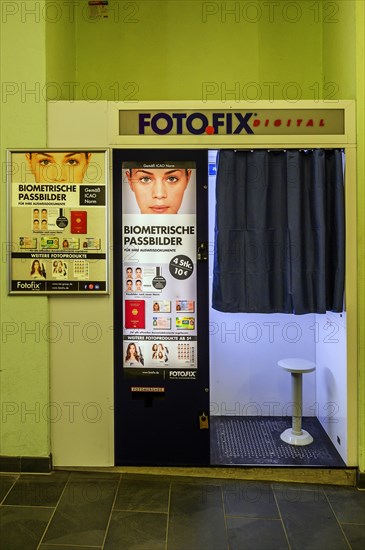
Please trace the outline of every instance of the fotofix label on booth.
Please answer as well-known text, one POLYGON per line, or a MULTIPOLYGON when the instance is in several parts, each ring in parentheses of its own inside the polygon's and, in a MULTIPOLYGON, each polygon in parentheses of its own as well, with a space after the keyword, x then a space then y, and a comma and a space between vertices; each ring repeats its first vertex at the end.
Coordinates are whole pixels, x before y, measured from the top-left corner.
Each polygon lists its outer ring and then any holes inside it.
POLYGON ((123 296, 125 317, 123 331, 123 365, 125 374, 133 376, 148 376, 179 380, 195 380, 197 371, 197 332, 196 328, 197 294, 196 265, 196 162, 181 161, 151 162, 133 162, 123 162, 122 173, 123 232, 122 236, 123 258, 123 296))
POLYGON ((213 135, 233 135, 237 136, 254 135, 341 135, 345 133, 344 114, 344 109, 325 109, 321 108, 303 109, 255 109, 246 110, 225 109, 215 110, 209 109, 199 110, 169 110, 163 111, 149 110, 130 110, 120 109, 119 114, 119 135, 124 136, 132 135, 148 136, 213 135))

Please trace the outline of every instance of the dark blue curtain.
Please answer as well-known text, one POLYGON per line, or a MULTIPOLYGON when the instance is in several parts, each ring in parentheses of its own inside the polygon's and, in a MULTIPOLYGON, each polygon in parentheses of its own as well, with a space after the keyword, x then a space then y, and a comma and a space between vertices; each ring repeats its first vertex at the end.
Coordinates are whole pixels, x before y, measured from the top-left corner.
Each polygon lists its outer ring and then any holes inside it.
POLYGON ((289 313, 301 314, 312 313, 339 312, 343 310, 344 277, 345 271, 345 231, 342 150, 311 150, 263 151, 234 151, 224 150, 219 153, 217 176, 215 245, 212 307, 222 312, 289 313))

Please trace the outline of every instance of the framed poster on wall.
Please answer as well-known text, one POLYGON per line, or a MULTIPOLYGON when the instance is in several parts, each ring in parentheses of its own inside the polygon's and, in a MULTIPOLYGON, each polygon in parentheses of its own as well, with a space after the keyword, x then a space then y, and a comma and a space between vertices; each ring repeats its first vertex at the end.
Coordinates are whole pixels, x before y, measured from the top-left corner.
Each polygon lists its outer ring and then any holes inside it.
POLYGON ((179 379, 184 375, 195 377, 197 366, 197 332, 196 321, 197 295, 196 272, 196 170, 195 161, 122 162, 123 254, 123 303, 124 320, 123 335, 123 365, 125 374, 132 376, 173 377, 175 372, 179 372, 179 379))
POLYGON ((108 293, 108 150, 61 150, 8 150, 7 166, 8 201, 9 209, 8 234, 9 294, 78 294, 82 293, 103 294, 108 293))

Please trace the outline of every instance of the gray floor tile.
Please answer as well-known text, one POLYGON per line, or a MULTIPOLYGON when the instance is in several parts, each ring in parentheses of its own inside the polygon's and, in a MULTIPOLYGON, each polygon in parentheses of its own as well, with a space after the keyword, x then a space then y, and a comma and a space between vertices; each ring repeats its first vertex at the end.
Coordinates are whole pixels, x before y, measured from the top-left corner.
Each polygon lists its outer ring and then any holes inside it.
POLYGON ((54 545, 42 544, 39 546, 39 550, 101 550, 103 546, 87 546, 81 545, 83 546, 77 545, 79 546, 67 545, 54 545))
POLYGON ((289 547, 282 524, 281 520, 269 520, 249 518, 233 517, 228 517, 226 520, 229 545, 229 550, 288 550, 289 547))
POLYGON ((311 489, 310 486, 299 483, 286 483, 282 484, 272 484, 272 486, 274 493, 277 497, 280 496, 281 498, 290 502, 299 502, 302 500, 302 496, 309 492, 310 494, 310 498, 315 502, 327 502, 327 498, 323 486, 314 486, 313 485, 311 489))
POLYGON ((137 475, 91 472, 56 472, 49 476, 8 474, 0 475, 0 494, 4 499, 0 508, 0 548, 6 550, 36 550, 41 539, 40 550, 101 550, 107 534, 105 550, 228 550, 255 550, 287 550, 289 541, 291 550, 343 549, 362 550, 365 546, 365 494, 351 487, 274 483, 260 482, 237 480, 216 480, 170 476, 137 475), (112 513, 112 507, 120 479, 120 486, 112 513))
POLYGON ((235 482, 228 482, 223 485, 223 489, 225 512, 225 516, 242 516, 254 518, 279 518, 279 515, 274 494, 269 483, 249 481, 237 481, 235 482))
POLYGON ((292 550, 323 550, 324 548, 334 550, 349 550, 348 545, 334 514, 323 493, 323 496, 314 491, 295 491, 287 490, 286 496, 280 491, 274 490, 277 498, 279 508, 288 538, 290 546, 292 550))
POLYGON ((346 537, 350 544, 352 550, 363 550, 365 547, 365 525, 353 524, 342 524, 342 528, 346 536, 346 537))
POLYGON ((365 524, 365 491, 360 491, 353 487, 327 487, 325 492, 332 507, 340 523, 352 523, 365 524))
POLYGON ((102 546, 115 495, 119 480, 119 476, 110 477, 107 473, 104 477, 98 473, 96 477, 73 475, 69 479, 51 522, 44 538, 44 542, 50 544, 102 546))
POLYGON ((120 474, 112 472, 92 471, 71 471, 69 476, 70 481, 82 481, 90 479, 93 480, 98 480, 105 481, 110 480, 112 481, 120 478, 120 474))
POLYGON ((127 550, 165 550, 166 544, 167 514, 142 512, 113 511, 104 547, 104 550, 119 550, 123 549, 127 550))
POLYGON ((169 493, 170 482, 157 479, 145 479, 141 480, 131 479, 126 479, 122 478, 119 487, 114 507, 115 510, 128 510, 145 511, 167 513, 168 509, 169 493))
POLYGON ((297 490, 299 486, 301 490, 308 490, 316 492, 323 492, 329 485, 322 484, 291 482, 271 482, 272 488, 278 490, 280 489, 285 490, 289 489, 290 490, 297 490))
POLYGON ((53 507, 57 504, 68 478, 68 473, 62 472, 54 472, 49 475, 21 475, 14 485, 4 501, 4 504, 9 505, 48 506, 53 507))
POLYGON ((50 508, 10 506, 0 506, 0 548, 7 550, 36 550, 42 537, 48 523, 54 510, 50 508))
POLYGON ((0 503, 4 498, 11 487, 18 477, 17 475, 0 475, 0 503))
POLYGON ((168 532, 168 550, 228 550, 228 545, 225 527, 222 494, 221 488, 215 485, 178 483, 171 483, 170 510, 168 532))

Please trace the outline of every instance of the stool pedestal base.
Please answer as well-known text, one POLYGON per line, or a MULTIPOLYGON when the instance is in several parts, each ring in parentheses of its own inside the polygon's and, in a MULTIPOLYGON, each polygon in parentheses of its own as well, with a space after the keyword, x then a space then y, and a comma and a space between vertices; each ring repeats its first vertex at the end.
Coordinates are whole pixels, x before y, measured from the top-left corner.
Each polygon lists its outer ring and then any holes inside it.
POLYGON ((309 444, 313 442, 313 439, 311 435, 305 430, 301 430, 301 434, 297 435, 293 432, 292 428, 287 428, 280 436, 280 438, 285 442, 289 444, 301 446, 304 446, 309 444))
POLYGON ((315 364, 307 360, 298 358, 289 358, 287 359, 282 359, 278 361, 278 366, 291 373, 293 406, 292 427, 286 430, 281 434, 280 438, 285 442, 292 445, 303 446, 307 445, 313 442, 312 436, 306 431, 302 429, 302 374, 312 372, 317 368, 315 364))

